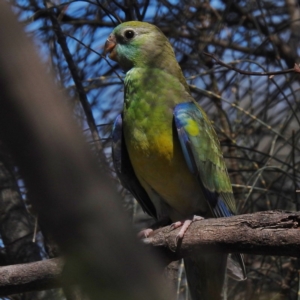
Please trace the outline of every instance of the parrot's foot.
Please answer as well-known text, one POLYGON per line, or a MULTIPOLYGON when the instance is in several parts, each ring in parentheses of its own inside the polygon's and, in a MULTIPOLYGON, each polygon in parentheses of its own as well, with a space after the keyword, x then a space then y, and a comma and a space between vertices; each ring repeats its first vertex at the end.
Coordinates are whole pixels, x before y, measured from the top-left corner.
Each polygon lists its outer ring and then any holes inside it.
POLYGON ((138 238, 142 239, 144 238, 148 238, 150 235, 154 230, 152 228, 149 228, 141 230, 138 234, 138 238))
POLYGON ((176 246, 178 243, 178 241, 183 239, 185 233, 188 229, 191 224, 196 221, 203 220, 204 218, 200 216, 195 215, 190 219, 186 219, 188 220, 174 222, 171 226, 171 230, 177 229, 177 228, 181 227, 181 228, 176 237, 176 246))
POLYGON ((142 230, 138 233, 137 237, 141 239, 146 238, 147 238, 151 235, 153 231, 163 226, 165 226, 170 225, 171 221, 168 217, 162 216, 160 219, 151 226, 148 228, 142 230))

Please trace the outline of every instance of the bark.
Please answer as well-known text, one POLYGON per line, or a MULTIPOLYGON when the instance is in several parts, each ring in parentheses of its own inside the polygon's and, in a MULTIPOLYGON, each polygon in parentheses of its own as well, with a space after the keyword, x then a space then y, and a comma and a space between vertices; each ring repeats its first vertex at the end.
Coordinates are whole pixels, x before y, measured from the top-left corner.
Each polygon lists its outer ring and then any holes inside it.
POLYGON ((60 283, 63 264, 61 259, 51 259, 47 260, 31 263, 15 265, 0 267, 0 296, 7 296, 12 294, 28 292, 29 291, 38 291, 55 288, 59 287, 62 284, 60 283))
MULTIPOLYGON (((155 230, 151 236, 143 241, 150 247, 146 247, 145 252, 148 250, 158 252, 164 259, 162 265, 164 266, 172 261, 180 259, 191 255, 195 252, 214 252, 231 253, 236 252, 263 255, 272 255, 300 257, 300 212, 265 211, 252 214, 241 215, 228 218, 209 219, 193 222, 186 232, 184 238, 176 247, 175 243, 177 234, 179 229, 173 230, 168 226, 155 230)), ((0 268, 0 295, 8 295, 17 291, 22 292, 31 290, 52 288, 60 285, 62 265, 63 263, 61 259, 50 259, 42 262, 10 266, 0 268)))
POLYGON ((235 216, 228 218, 208 219, 197 221, 191 224, 184 236, 183 240, 176 245, 176 236, 179 230, 170 230, 170 226, 158 229, 148 238, 144 240, 146 244, 162 248, 166 256, 170 256, 170 260, 174 260, 175 257, 180 258, 192 255, 195 252, 199 253, 199 251, 206 252, 247 253, 262 255, 271 255, 300 257, 300 212, 267 211, 255 213, 235 216))

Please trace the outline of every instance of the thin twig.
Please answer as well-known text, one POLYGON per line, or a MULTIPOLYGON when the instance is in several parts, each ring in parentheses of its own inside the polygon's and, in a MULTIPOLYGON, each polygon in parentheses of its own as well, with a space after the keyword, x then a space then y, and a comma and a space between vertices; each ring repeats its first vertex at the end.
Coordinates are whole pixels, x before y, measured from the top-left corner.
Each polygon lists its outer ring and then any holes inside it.
POLYGON ((57 19, 54 14, 50 14, 50 19, 52 23, 54 31, 57 37, 57 41, 61 47, 62 51, 64 55, 76 87, 77 92, 83 109, 86 115, 88 125, 91 131, 92 138, 96 149, 96 153, 102 151, 102 146, 100 142, 100 139, 95 120, 89 103, 86 94, 84 87, 82 83, 82 80, 79 75, 78 69, 73 59, 68 47, 65 35, 62 30, 57 19))
POLYGON ((206 52, 201 52, 205 55, 211 58, 217 62, 218 64, 223 66, 229 69, 237 72, 241 74, 247 75, 260 76, 269 76, 280 75, 290 73, 300 73, 300 68, 296 63, 294 67, 295 68, 280 71, 266 72, 255 72, 245 71, 237 68, 231 65, 226 63, 219 59, 214 55, 206 52))

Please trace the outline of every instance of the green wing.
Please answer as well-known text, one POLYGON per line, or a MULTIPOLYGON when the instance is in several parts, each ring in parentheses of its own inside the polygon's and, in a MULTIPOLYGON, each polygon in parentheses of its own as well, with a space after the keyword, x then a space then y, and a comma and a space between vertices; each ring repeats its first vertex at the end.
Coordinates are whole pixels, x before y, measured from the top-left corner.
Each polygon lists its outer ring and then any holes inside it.
POLYGON ((236 208, 231 185, 220 146, 218 138, 207 116, 203 110, 193 102, 179 104, 175 107, 174 112, 175 125, 177 129, 180 142, 185 159, 191 172, 196 175, 202 187, 208 203, 215 217, 224 217, 236 214, 236 208))

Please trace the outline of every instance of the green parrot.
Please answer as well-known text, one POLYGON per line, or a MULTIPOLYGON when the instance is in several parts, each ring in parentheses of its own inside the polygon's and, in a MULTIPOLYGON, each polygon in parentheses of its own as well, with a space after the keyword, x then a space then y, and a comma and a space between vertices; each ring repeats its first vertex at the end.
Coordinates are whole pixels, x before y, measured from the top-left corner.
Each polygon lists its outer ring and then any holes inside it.
MULTIPOLYGON (((114 166, 121 182, 134 196, 148 214, 158 220, 169 218, 175 225, 184 227, 180 232, 180 239, 195 215, 206 218, 231 216, 237 213, 231 185, 217 136, 206 114, 193 98, 170 43, 160 29, 153 25, 145 22, 133 21, 120 24, 113 31, 106 42, 104 52, 109 53, 109 57, 117 62, 126 73, 124 103, 123 113, 116 118, 113 129, 113 142, 112 149, 114 166)), ((193 300, 214 300, 221 299, 227 260, 227 254, 204 254, 200 253, 184 260, 190 293, 193 300)), ((242 258, 238 253, 236 256, 244 277, 246 277, 242 258)))

